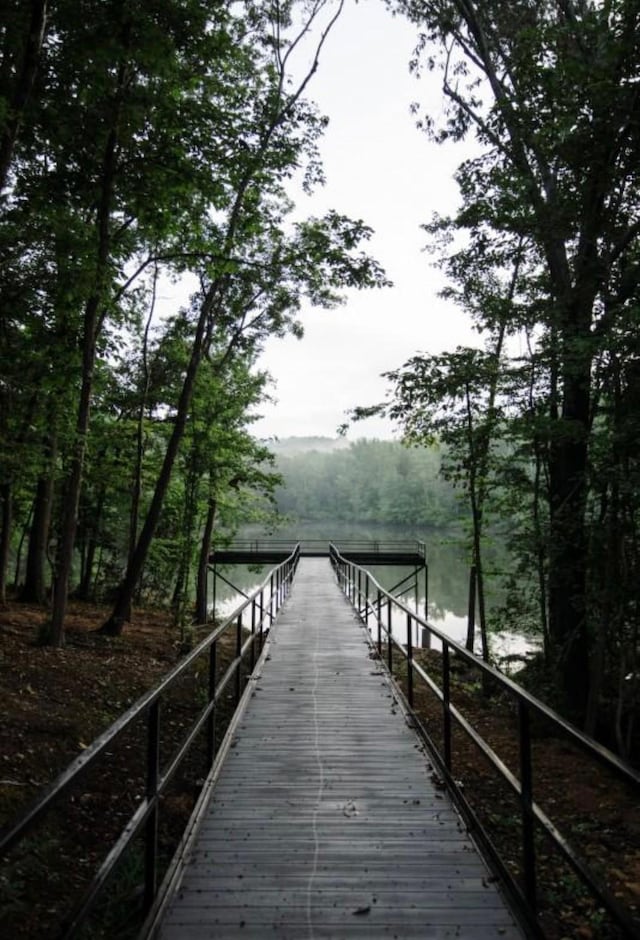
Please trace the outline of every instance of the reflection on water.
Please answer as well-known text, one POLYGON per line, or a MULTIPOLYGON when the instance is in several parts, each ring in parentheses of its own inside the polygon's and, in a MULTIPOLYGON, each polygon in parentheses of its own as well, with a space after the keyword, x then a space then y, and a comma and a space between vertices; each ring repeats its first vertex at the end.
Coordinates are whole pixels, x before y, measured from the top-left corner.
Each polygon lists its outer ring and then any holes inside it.
MULTIPOLYGON (((220 574, 232 584, 228 584, 220 577, 216 577, 215 592, 215 608, 217 617, 222 619, 231 615, 244 599, 256 590, 265 580, 273 566, 252 566, 240 565, 238 566, 221 566, 220 574)), ((209 609, 213 609, 214 601, 212 580, 211 575, 208 593, 209 599, 209 609)))
MULTIPOLYGON (((527 655, 537 652, 542 648, 539 640, 507 630, 490 633, 489 640, 491 660, 499 664, 507 657, 511 664, 510 670, 515 672, 518 667, 518 656, 524 659, 527 655)), ((447 610, 439 609, 429 601, 429 611, 428 622, 448 637, 465 646, 467 636, 467 618, 459 616, 447 610)), ((411 635, 412 646, 438 650, 442 648, 442 641, 413 621, 411 635)), ((407 644, 407 617, 402 611, 394 610, 392 614, 392 634, 403 644, 407 644)), ((406 593, 402 596, 403 604, 420 617, 424 617, 424 595, 419 593, 417 606, 414 592, 410 596, 406 593)), ((474 653, 481 655, 480 631, 476 629, 474 653)), ((375 639, 377 627, 371 616, 369 627, 375 639)), ((383 623, 387 623, 384 612, 383 623)))
MULTIPOLYGON (((377 541, 413 539, 425 541, 427 548, 428 574, 428 622, 457 642, 465 643, 467 631, 467 608, 469 565, 467 553, 458 540, 441 532, 368 525, 317 523, 281 529, 271 537, 280 539, 305 539, 377 541)), ((218 578, 216 588, 216 608, 218 617, 229 616, 243 600, 242 593, 249 594, 259 586, 268 574, 269 567, 250 570, 245 566, 221 569, 224 574, 240 591, 232 589, 218 578)), ((424 618, 425 608, 424 572, 418 575, 416 587, 412 580, 399 592, 392 589, 413 572, 413 568, 390 566, 375 566, 370 571, 383 588, 394 593, 413 611, 424 618)), ((505 656, 523 656, 540 648, 540 643, 533 638, 510 631, 489 634, 492 657, 497 663, 505 656)), ((406 615, 396 610, 393 616, 392 631, 402 642, 406 636, 406 615)), ((238 537, 243 538, 264 539, 270 536, 258 527, 246 527, 238 537)), ((415 646, 428 645, 419 624, 414 624, 412 639, 415 646)), ((488 604, 500 602, 500 595, 489 593, 488 604)), ((440 643, 433 638, 431 645, 436 650, 440 643)), ((477 652, 479 652, 479 635, 477 635, 477 652)))

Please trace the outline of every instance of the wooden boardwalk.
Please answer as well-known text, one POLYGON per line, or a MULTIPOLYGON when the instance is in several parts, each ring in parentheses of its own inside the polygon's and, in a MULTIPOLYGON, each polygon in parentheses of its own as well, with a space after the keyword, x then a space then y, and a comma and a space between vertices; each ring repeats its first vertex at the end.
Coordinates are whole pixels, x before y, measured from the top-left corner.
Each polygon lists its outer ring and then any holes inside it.
POLYGON ((165 940, 201 940, 205 938, 298 940, 395 937, 399 940, 438 938, 523 938, 446 795, 430 781, 431 766, 419 741, 407 722, 352 610, 337 587, 327 559, 303 559, 291 594, 272 633, 270 651, 220 773, 210 806, 187 859, 181 882, 163 917, 157 936, 165 940))

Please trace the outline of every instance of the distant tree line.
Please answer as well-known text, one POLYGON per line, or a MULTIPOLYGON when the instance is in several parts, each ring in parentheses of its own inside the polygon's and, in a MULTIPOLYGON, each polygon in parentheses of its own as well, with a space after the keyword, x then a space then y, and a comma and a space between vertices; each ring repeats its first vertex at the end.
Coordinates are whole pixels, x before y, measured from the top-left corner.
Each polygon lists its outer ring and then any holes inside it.
POLYGON ((440 475, 441 451, 436 447, 407 448, 397 441, 361 440, 351 444, 348 448, 329 451, 312 450, 290 455, 278 454, 277 469, 283 480, 274 493, 279 512, 299 520, 312 521, 333 520, 408 526, 447 526, 459 520, 463 511, 452 486, 440 475))

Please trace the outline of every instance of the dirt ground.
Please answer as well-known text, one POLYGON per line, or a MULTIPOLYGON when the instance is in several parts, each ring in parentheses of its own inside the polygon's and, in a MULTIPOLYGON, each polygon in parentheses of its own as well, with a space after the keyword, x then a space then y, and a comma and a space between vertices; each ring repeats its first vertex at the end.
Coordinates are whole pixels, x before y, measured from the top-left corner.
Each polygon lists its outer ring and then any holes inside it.
MULTIPOLYGON (((120 639, 105 638, 93 632, 104 619, 104 611, 89 605, 71 605, 66 649, 56 650, 37 645, 44 612, 40 608, 12 603, 0 613, 0 824, 5 825, 27 807, 37 793, 117 717, 178 662, 185 648, 165 612, 140 612, 120 639)), ((144 791, 144 726, 136 727, 99 763, 10 857, 0 876, 0 922, 11 938, 51 937, 58 931, 66 909, 78 897, 144 791)), ((635 916, 640 912, 640 809, 636 798, 623 784, 540 724, 533 728, 534 798, 564 835, 570 839, 623 906, 635 916)), ((547 841, 539 836, 536 846, 540 867, 538 887, 542 923, 548 940, 607 940, 623 936, 611 927, 602 909, 582 889, 575 876, 547 841)), ((521 876, 520 815, 515 801, 465 734, 456 730, 453 739, 453 773, 516 879, 521 876)), ((453 702, 479 729, 508 766, 518 773, 517 717, 511 703, 497 695, 484 695, 464 668, 456 668, 452 689, 453 702)), ((91 939, 134 936, 141 918, 142 850, 134 845, 85 935, 91 939)), ((163 801, 161 837, 163 860, 169 858, 187 820, 204 775, 204 752, 197 750, 163 801)), ((207 669, 197 664, 162 706, 163 764, 203 704, 207 669)), ((417 709, 435 742, 439 743, 442 707, 429 691, 416 690, 417 709)), ((424 653, 424 665, 439 675, 439 654, 424 653)), ((234 652, 231 645, 220 650, 219 676, 234 652)), ((221 715, 220 735, 232 711, 231 700, 221 715)))
MULTIPOLYGON (((3 719, 0 725, 0 826, 5 826, 22 813, 42 790, 110 724, 175 665, 184 653, 184 644, 165 612, 139 611, 121 638, 106 638, 94 632, 104 620, 105 611, 90 605, 71 604, 65 649, 51 649, 37 644, 45 614, 40 608, 14 603, 0 612, 0 707, 3 719)), ((34 829, 33 834, 9 856, 8 864, 0 870, 0 922, 11 938, 55 937, 68 910, 77 902, 97 866, 126 823, 145 788, 146 726, 139 720, 34 829)), ((143 876, 143 847, 135 843, 108 893, 109 899, 86 934, 89 938, 134 936, 139 925, 143 876)), ((161 705, 161 769, 165 766, 207 698, 208 660, 204 656, 177 685, 161 705)), ((204 741, 193 753, 162 802, 160 841, 163 864, 168 861, 189 817, 205 773, 204 741)), ((218 678, 232 657, 233 643, 221 642, 218 649, 218 678)), ((234 705, 225 699, 218 711, 217 735, 221 737, 234 705)))
MULTIPOLYGON (((638 937, 640 933, 640 808, 637 791, 620 780, 618 775, 589 757, 567 739, 557 737, 553 729, 542 720, 534 720, 531 730, 533 799, 596 875, 598 884, 606 886, 619 904, 638 920, 638 937)), ((454 723, 452 739, 452 773, 473 810, 514 877, 523 887, 523 863, 521 813, 517 798, 465 732, 454 723)), ((537 831, 535 845, 538 864, 537 894, 539 917, 548 940, 608 940, 627 936, 613 925, 602 907, 583 887, 575 873, 549 838, 537 831)), ((520 761, 518 716, 514 701, 496 688, 481 688, 477 673, 454 659, 452 669, 451 702, 475 728, 516 777, 520 778, 520 761)), ((424 685, 415 683, 415 708, 437 747, 442 750, 442 704, 424 685)), ((421 651, 416 657, 439 684, 441 673, 441 655, 436 651, 421 651)))

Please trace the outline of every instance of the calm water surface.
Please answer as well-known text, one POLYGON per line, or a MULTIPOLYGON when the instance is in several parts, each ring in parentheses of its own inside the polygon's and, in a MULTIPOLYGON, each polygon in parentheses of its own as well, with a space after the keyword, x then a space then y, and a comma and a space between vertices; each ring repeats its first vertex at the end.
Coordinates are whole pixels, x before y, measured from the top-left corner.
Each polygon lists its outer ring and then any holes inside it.
MULTIPOLYGON (((460 542, 460 538, 444 532, 367 525, 318 523, 280 529, 271 535, 256 527, 246 527, 238 538, 265 539, 289 539, 294 543, 298 539, 385 541, 414 539, 426 542, 429 571, 428 588, 428 621, 452 639, 465 643, 467 630, 469 560, 467 552, 460 542)), ((216 594, 216 609, 219 616, 229 616, 242 600, 242 592, 248 594, 262 582, 268 573, 268 568, 252 571, 245 566, 222 569, 222 573, 237 589, 231 588, 218 579, 216 594)), ((404 589, 394 589, 414 569, 392 566, 375 566, 370 571, 383 588, 398 595, 408 607, 424 618, 425 606, 424 573, 419 573, 417 587, 410 580, 404 589)), ((505 655, 524 654, 539 649, 539 642, 514 630, 491 633, 490 639, 492 654, 498 662, 505 655)), ((406 619, 400 614, 393 619, 392 631, 402 638, 406 633, 406 619)), ((412 641, 418 646, 423 645, 422 630, 416 624, 412 641)), ((489 589, 488 604, 501 602, 499 595, 489 589)))

